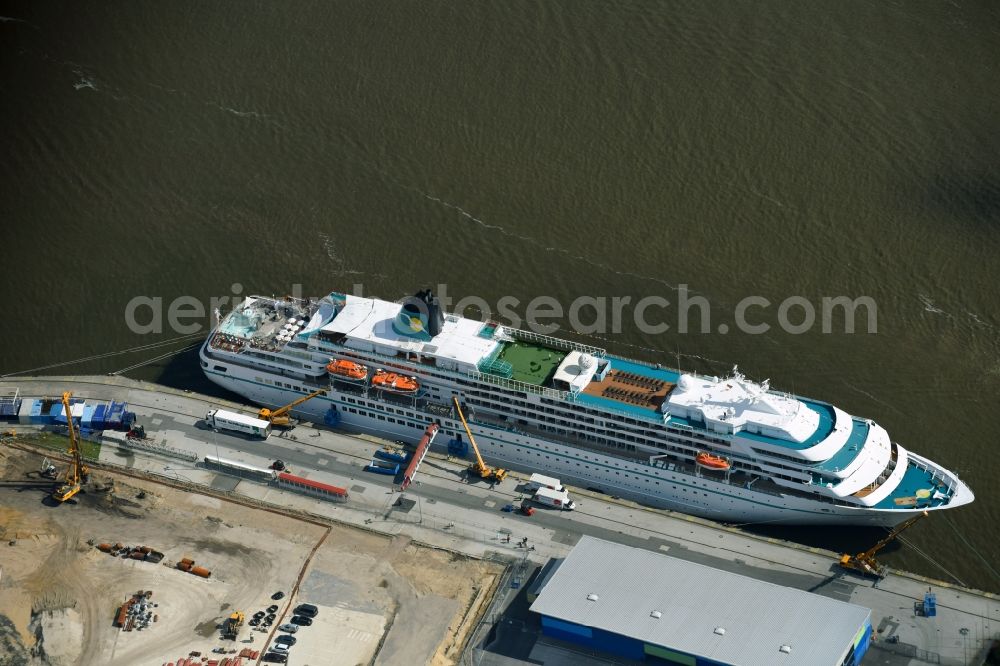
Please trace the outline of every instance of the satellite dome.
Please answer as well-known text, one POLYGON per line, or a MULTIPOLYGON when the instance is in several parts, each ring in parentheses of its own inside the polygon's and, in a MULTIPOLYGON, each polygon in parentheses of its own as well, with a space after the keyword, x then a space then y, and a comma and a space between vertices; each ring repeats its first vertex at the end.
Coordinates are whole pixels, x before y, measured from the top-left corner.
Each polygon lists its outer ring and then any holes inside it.
POLYGON ((580 356, 579 361, 579 365, 581 369, 585 370, 590 368, 593 364, 594 358, 590 355, 585 353, 580 356))
POLYGON ((677 383, 677 388, 681 391, 686 391, 691 389, 695 387, 695 382, 693 378, 689 375, 681 375, 677 383))

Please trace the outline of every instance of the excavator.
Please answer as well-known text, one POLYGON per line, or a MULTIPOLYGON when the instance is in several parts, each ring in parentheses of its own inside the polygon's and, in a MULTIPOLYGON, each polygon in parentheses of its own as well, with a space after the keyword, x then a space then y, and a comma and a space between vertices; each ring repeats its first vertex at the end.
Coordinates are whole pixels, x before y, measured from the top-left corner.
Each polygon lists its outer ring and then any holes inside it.
POLYGON ((239 635, 240 628, 244 623, 245 619, 245 615, 243 611, 236 610, 223 622, 222 629, 222 637, 226 639, 236 640, 239 635))
POLYGON ((456 411, 470 440, 477 461, 469 466, 469 471, 484 480, 498 483, 504 480, 507 474, 507 470, 500 468, 491 468, 485 465, 477 445, 459 404, 458 396, 454 396, 453 400, 456 411))
POLYGON ((853 571, 880 579, 887 575, 887 568, 875 559, 875 555, 885 546, 893 540, 902 532, 924 517, 928 515, 927 510, 905 521, 897 526, 884 538, 869 549, 855 555, 843 554, 839 562, 840 566, 853 571))
POLYGON ((262 420, 268 421, 274 426, 282 426, 286 427, 291 425, 291 420, 288 415, 291 410, 300 404, 320 395, 325 395, 328 391, 325 389, 319 389, 304 396, 300 397, 288 404, 274 410, 263 408, 258 411, 258 418, 262 420))
POLYGON ((89 469, 83 463, 78 437, 73 422, 70 403, 71 392, 62 392, 62 402, 66 418, 70 443, 69 452, 71 459, 62 483, 58 484, 50 495, 54 500, 61 503, 67 501, 80 492, 82 483, 89 474, 89 469))

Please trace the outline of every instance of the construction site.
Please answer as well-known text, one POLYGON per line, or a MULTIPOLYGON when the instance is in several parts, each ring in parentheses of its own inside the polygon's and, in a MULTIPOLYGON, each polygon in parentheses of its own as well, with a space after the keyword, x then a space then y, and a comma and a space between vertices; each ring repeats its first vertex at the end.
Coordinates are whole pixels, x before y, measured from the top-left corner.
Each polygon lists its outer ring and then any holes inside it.
POLYGON ((275 626, 289 619, 292 606, 305 601, 320 608, 315 625, 298 633, 297 663, 331 663, 326 656, 335 647, 340 664, 453 663, 474 606, 504 567, 416 545, 406 537, 386 537, 356 528, 327 524, 295 514, 114 472, 91 472, 91 481, 64 505, 45 500, 51 484, 35 483, 43 469, 43 456, 32 452, 29 439, 25 449, 8 445, 0 449, 0 493, 0 569, 0 650, 7 664, 108 664, 131 666, 189 663, 256 663, 270 634, 242 623, 228 639, 222 637, 230 615, 277 605, 275 626))

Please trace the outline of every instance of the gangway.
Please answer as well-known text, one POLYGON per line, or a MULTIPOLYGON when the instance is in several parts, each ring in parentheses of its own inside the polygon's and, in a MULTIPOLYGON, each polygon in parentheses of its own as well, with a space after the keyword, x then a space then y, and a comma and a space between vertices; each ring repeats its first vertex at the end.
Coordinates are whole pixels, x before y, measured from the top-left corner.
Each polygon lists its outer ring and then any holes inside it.
POLYGON ((274 410, 263 408, 258 411, 258 419, 268 421, 274 426, 289 426, 292 422, 288 415, 291 410, 300 404, 320 395, 325 395, 328 391, 325 389, 319 389, 300 397, 288 404, 274 410))
POLYGON ((402 481, 400 485, 400 490, 405 491, 412 482, 414 477, 430 446, 439 430, 438 424, 430 424, 418 444, 411 459, 404 472, 402 481))
POLYGON ((484 462, 473 435, 462 412, 459 401, 457 396, 453 396, 453 400, 456 411, 468 436, 474 452, 476 460, 469 468, 470 472, 485 480, 497 483, 503 481, 507 474, 507 470, 500 468, 489 468, 484 462))

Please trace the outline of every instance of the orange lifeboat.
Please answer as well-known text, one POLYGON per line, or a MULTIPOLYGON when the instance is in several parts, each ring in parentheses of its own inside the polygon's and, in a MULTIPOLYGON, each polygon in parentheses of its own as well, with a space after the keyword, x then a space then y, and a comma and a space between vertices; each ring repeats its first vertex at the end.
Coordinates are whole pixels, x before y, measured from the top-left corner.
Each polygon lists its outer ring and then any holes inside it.
POLYGON ((730 469, 730 464, 725 458, 704 452, 702 452, 696 455, 696 463, 703 467, 719 470, 726 470, 730 469))
POLYGON ((400 393, 415 393, 419 387, 419 383, 415 377, 409 377, 395 373, 387 372, 383 370, 378 370, 373 378, 372 383, 374 387, 400 393))
POLYGON ((362 381, 366 379, 368 375, 368 368, 361 364, 342 359, 337 359, 330 362, 326 367, 329 373, 338 377, 356 381, 362 381))

